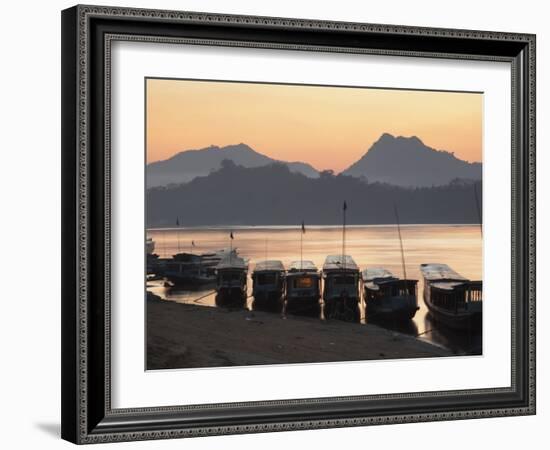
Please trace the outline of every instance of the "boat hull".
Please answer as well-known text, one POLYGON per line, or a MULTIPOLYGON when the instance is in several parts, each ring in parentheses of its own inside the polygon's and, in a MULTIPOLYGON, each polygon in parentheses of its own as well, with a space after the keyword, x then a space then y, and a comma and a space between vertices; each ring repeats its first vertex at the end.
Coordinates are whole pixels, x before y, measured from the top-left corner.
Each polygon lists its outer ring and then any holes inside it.
POLYGON ((254 305, 261 307, 272 308, 277 307, 281 307, 283 303, 283 290, 270 290, 272 291, 265 290, 253 292, 254 301, 254 305))
POLYGON ((324 315, 326 319, 336 319, 348 321, 354 321, 360 317, 359 304, 359 297, 347 297, 345 298, 337 297, 335 298, 324 299, 324 315))
POLYGON ((463 311, 455 313, 433 305, 430 301, 425 299, 426 306, 427 306, 431 316, 434 320, 444 325, 449 328, 456 330, 466 330, 480 326, 482 321, 482 311, 463 311))
POLYGON ((416 301, 416 297, 412 296, 402 297, 389 297, 373 300, 375 299, 366 300, 366 311, 367 319, 376 319, 398 321, 407 321, 413 319, 419 308, 416 301))
POLYGON ((320 295, 310 295, 308 296, 294 296, 286 298, 286 311, 291 313, 308 312, 314 310, 319 311, 320 303, 320 295))
POLYGON ((245 290, 239 287, 224 287, 218 289, 215 300, 218 306, 241 306, 245 304, 247 296, 245 290))

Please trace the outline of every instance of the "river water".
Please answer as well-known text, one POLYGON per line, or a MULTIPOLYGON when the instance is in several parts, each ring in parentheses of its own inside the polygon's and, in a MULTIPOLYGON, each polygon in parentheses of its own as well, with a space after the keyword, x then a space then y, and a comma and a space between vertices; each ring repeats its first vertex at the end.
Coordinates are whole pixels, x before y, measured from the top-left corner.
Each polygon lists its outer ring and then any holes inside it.
MULTIPOLYGON (((419 268, 420 263, 445 263, 465 277, 474 280, 482 280, 482 240, 479 225, 401 225, 407 278, 418 279, 418 304, 420 308, 413 320, 406 324, 381 323, 377 324, 448 348, 460 354, 481 354, 481 330, 460 333, 448 329, 433 322, 422 299, 423 283, 419 268)), ((203 228, 149 229, 146 234, 155 241, 155 252, 162 257, 169 257, 178 252, 202 253, 232 246, 237 249, 240 256, 249 259, 249 275, 258 261, 268 259, 279 259, 287 266, 291 261, 299 260, 302 252, 304 260, 312 260, 320 270, 327 254, 342 255, 342 226, 306 226, 306 232, 302 234, 300 227, 272 226, 232 228, 234 239, 230 239, 230 229, 221 227, 203 228)), ((351 255, 361 270, 367 267, 384 267, 399 277, 403 277, 403 271, 397 227, 393 225, 370 226, 348 226, 346 230, 345 253, 351 255)), ((166 300, 210 306, 215 306, 214 295, 209 288, 192 291, 167 288, 162 281, 148 281, 148 289, 166 300)), ((368 322, 361 307, 361 323, 368 322)), ((246 307, 252 308, 252 298, 246 307)), ((249 279, 248 287, 251 292, 252 284, 249 279)))

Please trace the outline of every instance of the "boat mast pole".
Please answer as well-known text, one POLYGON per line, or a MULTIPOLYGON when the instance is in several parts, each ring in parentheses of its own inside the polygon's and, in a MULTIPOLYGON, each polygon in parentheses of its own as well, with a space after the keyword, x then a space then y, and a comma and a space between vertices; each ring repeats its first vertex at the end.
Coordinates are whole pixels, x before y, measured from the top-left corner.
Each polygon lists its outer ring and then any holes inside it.
POLYGON ((302 228, 300 231, 300 270, 302 270, 304 265, 304 223, 302 220, 302 228))
POLYGON ((179 215, 176 220, 177 234, 178 254, 179 253, 181 253, 180 238, 180 230, 179 215))
POLYGON ((394 206, 394 210, 396 221, 400 246, 401 253, 402 267, 404 278, 405 285, 406 285, 406 281, 407 279, 405 261, 403 245, 400 227, 400 224, 397 209, 395 203, 394 206))
POLYGON ((347 205, 346 201, 344 201, 343 208, 343 222, 342 243, 342 259, 343 267, 345 270, 346 266, 345 256, 346 230, 346 215, 347 205))
POLYGON ((230 249, 229 260, 231 264, 232 258, 232 243, 234 236, 233 237, 233 232, 231 229, 230 234, 230 249))

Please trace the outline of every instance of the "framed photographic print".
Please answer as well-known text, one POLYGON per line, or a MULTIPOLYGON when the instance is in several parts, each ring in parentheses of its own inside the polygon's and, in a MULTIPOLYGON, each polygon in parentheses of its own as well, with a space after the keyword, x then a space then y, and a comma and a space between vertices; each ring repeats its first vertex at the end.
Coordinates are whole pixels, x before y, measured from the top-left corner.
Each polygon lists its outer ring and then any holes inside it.
POLYGON ((75 5, 62 12, 62 172, 63 178, 62 437, 76 443, 88 443, 535 414, 535 35, 75 5))

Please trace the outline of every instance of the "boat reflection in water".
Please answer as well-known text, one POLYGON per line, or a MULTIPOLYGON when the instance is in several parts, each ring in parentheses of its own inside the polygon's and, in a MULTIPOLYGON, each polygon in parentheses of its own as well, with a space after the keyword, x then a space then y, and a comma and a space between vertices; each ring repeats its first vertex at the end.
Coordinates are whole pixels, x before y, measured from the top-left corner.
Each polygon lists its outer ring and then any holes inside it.
POLYGON ((329 255, 326 259, 322 269, 323 289, 324 315, 326 319, 339 319, 349 321, 358 320, 360 316, 359 303, 360 305, 359 282, 359 269, 352 257, 348 255, 329 255))
POLYGON ((285 279, 285 269, 282 262, 278 260, 265 260, 257 263, 252 274, 252 281, 253 285, 252 294, 254 298, 253 308, 264 309, 278 310, 282 309, 284 297, 285 279))
POLYGON ((432 314, 428 311, 424 316, 420 326, 424 331, 417 332, 417 336, 420 338, 444 347, 450 350, 457 355, 463 355, 467 354, 474 355, 482 355, 482 336, 481 327, 474 327, 466 329, 455 329, 448 327, 436 320, 432 314))
POLYGON ((365 324, 373 324, 392 331, 404 334, 415 337, 419 337, 428 341, 431 341, 431 330, 426 336, 421 332, 419 327, 415 320, 402 320, 402 321, 390 319, 386 317, 382 316, 378 317, 379 316, 365 316, 365 324))
POLYGON ((320 298, 320 275, 318 269, 312 261, 306 260, 292 261, 286 276, 286 312, 297 313, 318 313, 320 306, 319 302, 320 298))

